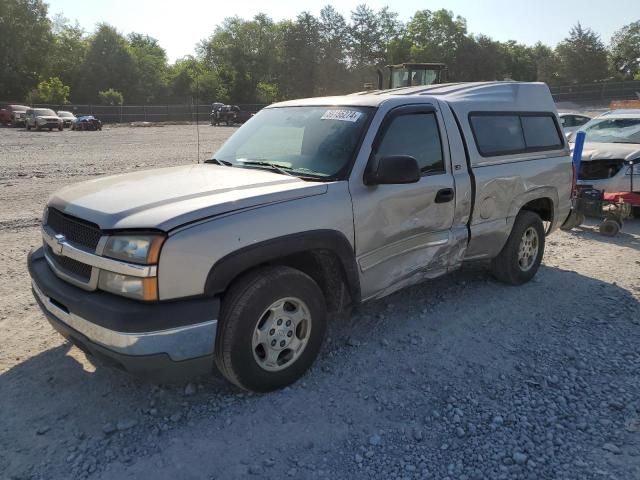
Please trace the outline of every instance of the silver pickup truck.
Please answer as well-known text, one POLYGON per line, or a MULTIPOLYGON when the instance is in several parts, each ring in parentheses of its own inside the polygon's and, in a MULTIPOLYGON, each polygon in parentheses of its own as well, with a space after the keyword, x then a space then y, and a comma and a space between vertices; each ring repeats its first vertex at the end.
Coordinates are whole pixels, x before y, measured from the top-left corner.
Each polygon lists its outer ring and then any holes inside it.
POLYGON ((42 223, 43 245, 31 251, 28 260, 34 295, 53 326, 74 344, 98 360, 130 372, 163 379, 210 373, 215 365, 227 379, 243 389, 268 392, 296 381, 310 366, 319 352, 328 319, 336 312, 364 301, 381 298, 403 287, 451 272, 468 260, 487 260, 496 278, 510 285, 522 284, 534 277, 542 259, 546 237, 569 216, 573 166, 549 89, 542 83, 493 82, 437 85, 286 102, 266 107, 237 131, 206 164, 181 166, 106 177, 64 188, 49 198, 42 223))

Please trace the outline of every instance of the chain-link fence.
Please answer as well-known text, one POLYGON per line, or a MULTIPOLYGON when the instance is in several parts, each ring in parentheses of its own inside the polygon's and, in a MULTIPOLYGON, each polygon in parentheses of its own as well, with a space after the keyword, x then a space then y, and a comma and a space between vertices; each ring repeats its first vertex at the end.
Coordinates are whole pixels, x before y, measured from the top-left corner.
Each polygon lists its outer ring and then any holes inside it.
MULTIPOLYGON (((61 110, 71 111, 76 115, 94 115, 105 123, 159 122, 209 122, 212 105, 206 104, 129 105, 117 106, 68 104, 64 105, 41 104, 32 107, 50 108, 56 111, 61 110)), ((550 87, 555 102, 570 102, 578 104, 597 104, 606 105, 615 100, 635 100, 640 99, 640 81, 628 81, 624 82, 604 82, 550 87)), ((266 105, 260 104, 239 104, 240 110, 255 113, 266 105)), ((15 104, 21 102, 3 102, 7 104, 15 104)))
POLYGON ((626 81, 624 82, 600 82, 596 83, 551 87, 552 94, 556 102, 571 102, 579 104, 592 103, 599 103, 605 105, 614 100, 636 100, 640 99, 640 81, 626 81))
MULTIPOLYGON (((61 110, 73 112, 75 116, 84 115, 94 115, 105 123, 155 122, 206 122, 210 121, 211 105, 207 104, 196 105, 192 104, 180 105, 124 105, 120 106, 68 104, 64 105, 46 104, 33 104, 32 108, 49 108, 57 112, 61 110)), ((260 104, 240 104, 240 110, 255 113, 266 105, 260 104)), ((8 104, 17 104, 20 102, 4 102, 8 104)))

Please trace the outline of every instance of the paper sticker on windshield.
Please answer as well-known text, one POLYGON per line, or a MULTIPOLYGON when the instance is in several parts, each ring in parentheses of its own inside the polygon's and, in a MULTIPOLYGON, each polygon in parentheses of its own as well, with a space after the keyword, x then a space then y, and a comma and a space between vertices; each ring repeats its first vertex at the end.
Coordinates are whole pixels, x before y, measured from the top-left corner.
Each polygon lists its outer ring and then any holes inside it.
POLYGON ((362 112, 355 111, 349 110, 327 110, 320 119, 325 120, 335 120, 351 122, 357 122, 362 115, 362 112))

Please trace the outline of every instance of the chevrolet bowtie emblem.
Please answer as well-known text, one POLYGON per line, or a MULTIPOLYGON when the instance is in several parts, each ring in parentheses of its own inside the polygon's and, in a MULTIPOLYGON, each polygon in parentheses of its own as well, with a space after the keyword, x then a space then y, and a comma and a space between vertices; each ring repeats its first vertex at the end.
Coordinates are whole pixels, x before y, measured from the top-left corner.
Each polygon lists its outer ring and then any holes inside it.
POLYGON ((62 253, 64 242, 65 244, 66 238, 63 234, 56 234, 54 237, 56 241, 56 244, 52 246, 52 250, 56 255, 60 255, 62 253))

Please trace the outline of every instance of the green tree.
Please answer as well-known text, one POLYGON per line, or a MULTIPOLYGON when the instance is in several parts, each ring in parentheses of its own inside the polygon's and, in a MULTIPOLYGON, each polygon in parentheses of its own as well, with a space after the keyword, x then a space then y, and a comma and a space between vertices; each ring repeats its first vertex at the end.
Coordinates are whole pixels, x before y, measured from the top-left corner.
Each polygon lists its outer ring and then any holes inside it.
POLYGON ((348 31, 350 40, 349 53, 351 64, 354 69, 358 69, 383 64, 386 58, 385 45, 386 36, 378 17, 375 11, 365 4, 359 4, 351 14, 351 24, 348 31))
POLYGON ((197 98, 201 101, 206 102, 214 102, 212 101, 224 102, 228 101, 228 97, 227 92, 223 84, 216 71, 210 69, 201 61, 192 56, 187 56, 177 61, 174 65, 169 68, 168 77, 168 88, 172 99, 181 102, 190 102, 197 98))
POLYGON ((65 85, 69 85, 72 92, 76 92, 80 84, 83 73, 82 66, 87 50, 87 43, 84 30, 77 24, 71 25, 67 19, 60 15, 54 16, 52 29, 53 35, 53 40, 50 45, 46 65, 43 74, 44 77, 59 77, 65 85))
POLYGON ((281 48, 280 28, 265 14, 258 14, 252 20, 248 21, 235 17, 225 19, 222 25, 216 28, 213 35, 208 39, 200 43, 197 49, 199 57, 209 69, 216 72, 225 84, 226 89, 233 100, 240 103, 255 103, 258 83, 275 81, 278 73, 279 55, 281 48))
POLYGON ((114 27, 106 24, 99 24, 96 33, 90 37, 88 50, 82 67, 83 75, 80 87, 81 91, 79 96, 82 101, 94 101, 98 99, 98 92, 112 88, 122 92, 125 98, 134 97, 137 88, 136 65, 131 49, 125 37, 120 34, 114 27))
POLYGON ((345 18, 329 4, 321 10, 319 22, 319 43, 318 70, 316 90, 317 95, 328 95, 341 93, 345 90, 348 79, 347 64, 348 29, 345 18))
POLYGON ((276 84, 272 83, 259 82, 257 88, 257 102, 261 104, 269 104, 274 102, 278 100, 279 96, 278 88, 276 84))
POLYGON ((587 28, 583 28, 579 23, 570 30, 569 37, 556 46, 556 52, 559 62, 559 76, 562 81, 568 83, 586 83, 608 78, 607 51, 598 34, 587 28))
POLYGON ((611 40, 610 53, 610 60, 613 70, 624 77, 631 78, 640 74, 640 20, 627 25, 615 32, 611 40))
POLYGON ((484 35, 466 37, 461 42, 458 54, 456 58, 457 68, 457 76, 459 80, 468 81, 486 81, 499 80, 504 77, 505 65, 501 44, 484 35))
POLYGON ((135 33, 129 33, 128 38, 130 50, 135 66, 135 86, 129 99, 130 103, 149 103, 166 98, 167 92, 167 76, 168 72, 166 51, 160 46, 157 40, 146 35, 135 33))
POLYGON ((533 48, 533 55, 536 62, 537 76, 537 80, 548 83, 550 85, 554 85, 559 83, 559 62, 554 50, 538 41, 533 48))
POLYGON ((442 9, 434 12, 427 10, 423 10, 416 12, 407 25, 407 34, 411 44, 410 53, 412 61, 421 62, 442 62, 447 64, 449 68, 449 75, 451 80, 457 80, 463 77, 465 67, 458 59, 467 41, 467 31, 466 20, 459 16, 454 16, 453 12, 442 9))
POLYGON ((47 15, 47 5, 41 0, 0 0, 0 94, 8 100, 22 100, 25 96, 38 82, 41 73, 45 68, 48 48, 51 41, 51 25, 47 15))
POLYGON ((504 63, 504 76, 516 81, 535 81, 537 78, 537 65, 532 47, 517 43, 516 41, 511 40, 500 44, 504 63))
POLYGON ((364 83, 373 83, 377 80, 376 69, 386 64, 389 57, 391 49, 395 47, 397 38, 401 35, 401 25, 397 19, 397 15, 386 8, 376 12, 364 4, 359 4, 351 14, 351 24, 348 28, 349 36, 348 54, 350 61, 350 68, 351 78, 349 84, 349 90, 361 90, 364 83))
POLYGON ((63 82, 57 77, 52 77, 39 83, 36 89, 29 94, 29 103, 36 104, 51 104, 62 105, 70 102, 69 101, 70 87, 63 84, 63 82))
POLYGON ((319 22, 316 18, 307 12, 303 12, 294 21, 282 22, 280 26, 282 39, 281 67, 279 73, 280 91, 285 98, 292 98, 309 97, 314 95, 316 88, 317 73, 319 68, 320 42, 319 22))
POLYGON ((118 91, 111 88, 103 91, 98 92, 98 97, 101 104, 113 106, 114 105, 122 105, 124 102, 124 98, 121 92, 118 91))

